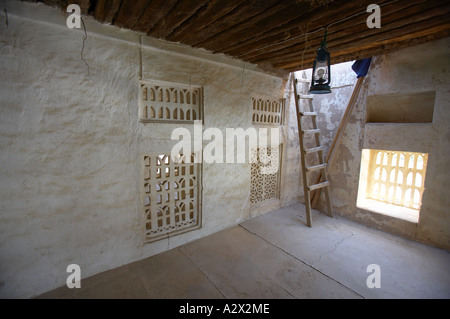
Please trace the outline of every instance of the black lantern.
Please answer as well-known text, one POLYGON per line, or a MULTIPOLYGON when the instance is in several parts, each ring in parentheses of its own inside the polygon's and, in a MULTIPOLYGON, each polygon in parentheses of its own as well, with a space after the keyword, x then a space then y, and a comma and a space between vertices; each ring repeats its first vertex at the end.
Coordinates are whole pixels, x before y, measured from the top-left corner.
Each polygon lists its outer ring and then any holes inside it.
POLYGON ((312 74, 311 85, 309 93, 314 94, 324 94, 331 93, 330 84, 331 80, 330 63, 330 55, 327 49, 327 44, 326 40, 327 36, 327 31, 326 29, 324 39, 321 43, 321 47, 317 50, 316 57, 313 64, 313 69, 312 74))

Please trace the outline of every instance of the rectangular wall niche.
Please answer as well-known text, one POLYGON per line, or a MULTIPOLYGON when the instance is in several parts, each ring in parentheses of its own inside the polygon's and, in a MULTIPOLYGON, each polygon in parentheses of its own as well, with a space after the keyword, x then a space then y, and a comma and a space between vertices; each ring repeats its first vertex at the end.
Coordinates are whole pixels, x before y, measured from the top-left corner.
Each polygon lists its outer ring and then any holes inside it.
POLYGON ((431 123, 433 120, 433 116, 435 100, 435 92, 421 92, 423 93, 401 94, 380 95, 368 96, 367 98, 366 119, 366 123, 431 123))
POLYGON ((279 191, 281 155, 282 144, 278 147, 274 147, 251 149, 251 178, 250 201, 252 205, 260 203, 269 200, 279 198, 279 191))
POLYGON ((202 118, 202 101, 203 99, 201 87, 155 81, 140 81, 139 100, 139 117, 141 122, 158 122, 193 123, 194 120, 198 120, 202 118))
POLYGON ((283 123, 284 112, 285 104, 285 99, 276 100, 257 98, 252 98, 252 124, 263 124, 282 125, 283 123))
POLYGON ((362 192, 358 196, 358 206, 372 207, 375 211, 414 222, 418 222, 419 212, 421 205, 424 186, 428 154, 422 153, 381 150, 375 150, 363 150, 362 170, 364 170, 361 175, 359 192, 362 192))
POLYGON ((144 176, 143 185, 144 191, 145 237, 145 242, 151 242, 159 239, 166 238, 170 235, 174 235, 201 227, 201 197, 200 190, 201 164, 193 163, 194 154, 191 155, 191 163, 186 163, 185 157, 181 156, 175 161, 171 159, 170 154, 160 154, 147 155, 143 156, 144 176))

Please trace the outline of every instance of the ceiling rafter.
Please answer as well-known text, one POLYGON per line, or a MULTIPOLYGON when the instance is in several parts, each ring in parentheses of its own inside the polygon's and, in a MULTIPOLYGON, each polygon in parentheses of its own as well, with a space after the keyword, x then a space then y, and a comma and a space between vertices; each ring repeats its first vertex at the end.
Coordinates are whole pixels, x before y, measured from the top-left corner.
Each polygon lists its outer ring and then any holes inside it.
POLYGON ((149 36, 208 50, 215 53, 219 53, 262 66, 290 71, 310 67, 324 34, 324 30, 328 26, 328 48, 331 54, 332 62, 337 63, 375 55, 450 36, 450 1, 445 0, 291 0, 27 0, 31 2, 41 2, 64 9, 70 4, 79 4, 83 15, 91 15, 98 21, 143 33, 149 36), (370 13, 366 13, 367 5, 377 3, 381 8, 381 29, 371 29, 367 27, 366 20, 370 13))
MULTIPOLYGON (((321 39, 323 36, 323 32, 318 33, 317 31, 321 31, 325 26, 322 21, 330 21, 331 17, 331 13, 340 15, 345 13, 345 17, 359 13, 365 12, 366 6, 374 0, 367 0, 361 1, 356 5, 348 1, 343 4, 339 2, 337 7, 327 8, 331 11, 321 11, 320 8, 316 8, 280 29, 266 33, 262 39, 258 41, 251 41, 244 47, 235 49, 227 50, 226 53, 242 58, 246 56, 251 56, 257 52, 260 54, 275 51, 292 45, 298 43, 310 42, 311 35, 318 35, 321 39)), ((350 20, 345 27, 349 28, 354 22, 350 20)), ((329 28, 329 32, 333 31, 337 27, 329 28)))
MULTIPOLYGON (((413 3, 401 9, 397 7, 390 11, 386 10, 383 19, 383 27, 380 29, 368 29, 366 23, 364 16, 356 20, 348 20, 329 28, 328 33, 328 45, 331 52, 338 50, 334 45, 350 45, 355 42, 359 45, 364 41, 374 36, 383 34, 401 26, 421 21, 430 17, 427 10, 429 6, 424 2, 419 5, 413 3)), ((297 52, 304 50, 305 47, 312 47, 309 53, 315 54, 315 49, 319 46, 323 36, 323 32, 318 32, 308 36, 305 42, 303 37, 286 42, 266 51, 261 50, 249 56, 244 57, 251 62, 256 62, 266 60, 289 58, 297 52)), ((440 6, 431 9, 434 10, 431 17, 436 17, 447 13, 445 8, 440 6)))
POLYGON ((244 2, 221 19, 213 22, 212 24, 204 27, 206 28, 201 31, 207 34, 201 41, 197 41, 192 44, 193 46, 207 48, 211 40, 213 42, 215 38, 237 28, 248 20, 258 15, 271 8, 278 1, 270 0, 264 1, 244 2))
MULTIPOLYGON (((410 39, 433 33, 437 33, 446 30, 450 30, 450 20, 448 20, 448 11, 444 11, 437 9, 442 15, 437 15, 427 19, 426 12, 418 17, 401 20, 397 20, 391 23, 389 29, 370 32, 371 33, 355 41, 349 38, 345 39, 337 38, 338 39, 329 38, 328 42, 329 44, 331 57, 338 57, 345 52, 348 53, 349 51, 371 47, 372 48, 395 41, 396 42, 406 39, 410 39)), ((294 53, 281 53, 277 56, 272 56, 268 58, 272 63, 278 67, 283 64, 298 60, 294 53)), ((304 58, 304 60, 310 62, 314 59, 315 53, 313 52, 304 58)), ((249 60, 256 64, 258 61, 249 60)))

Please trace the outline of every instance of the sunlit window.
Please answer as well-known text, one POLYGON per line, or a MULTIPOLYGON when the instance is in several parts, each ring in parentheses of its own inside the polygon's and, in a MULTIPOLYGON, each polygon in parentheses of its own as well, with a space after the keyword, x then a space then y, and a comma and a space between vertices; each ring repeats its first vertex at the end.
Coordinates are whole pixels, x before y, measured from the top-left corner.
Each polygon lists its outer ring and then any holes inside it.
POLYGON ((361 174, 359 194, 358 198, 359 206, 363 206, 370 209, 370 205, 377 211, 381 210, 388 215, 390 211, 394 211, 396 216, 401 210, 386 206, 384 208, 371 200, 408 209, 403 211, 408 213, 406 219, 417 222, 419 211, 421 207, 423 194, 428 154, 424 153, 378 150, 364 150, 362 165, 366 171, 361 174))

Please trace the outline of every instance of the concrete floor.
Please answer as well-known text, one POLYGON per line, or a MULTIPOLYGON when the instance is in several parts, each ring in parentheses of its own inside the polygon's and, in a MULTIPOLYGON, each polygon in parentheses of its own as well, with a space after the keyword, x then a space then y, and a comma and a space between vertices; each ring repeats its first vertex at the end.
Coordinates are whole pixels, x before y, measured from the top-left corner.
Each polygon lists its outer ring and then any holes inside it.
POLYGON ((152 257, 112 270, 82 280, 82 289, 69 289, 65 286, 39 296, 39 298, 268 298, 276 299, 283 298, 450 298, 450 256, 449 252, 404 239, 357 224, 342 218, 329 218, 322 213, 313 212, 313 228, 304 226, 305 214, 303 205, 297 204, 258 217, 231 228, 152 257), (368 288, 366 282, 370 274, 366 271, 369 264, 380 265, 381 288, 368 288))

